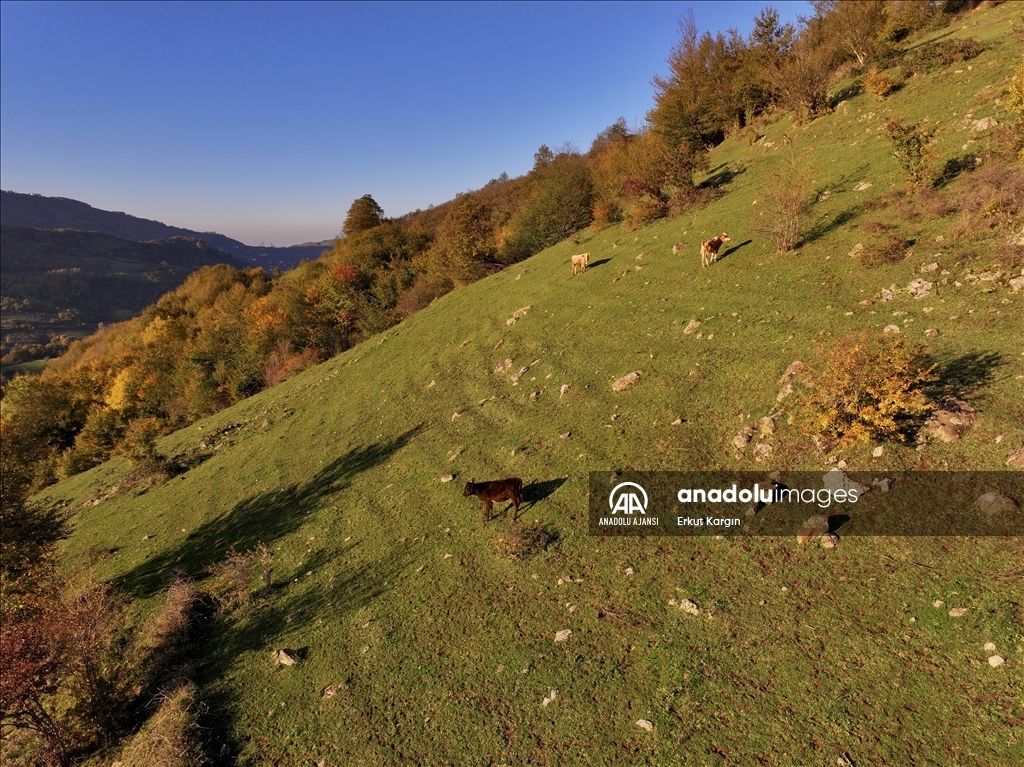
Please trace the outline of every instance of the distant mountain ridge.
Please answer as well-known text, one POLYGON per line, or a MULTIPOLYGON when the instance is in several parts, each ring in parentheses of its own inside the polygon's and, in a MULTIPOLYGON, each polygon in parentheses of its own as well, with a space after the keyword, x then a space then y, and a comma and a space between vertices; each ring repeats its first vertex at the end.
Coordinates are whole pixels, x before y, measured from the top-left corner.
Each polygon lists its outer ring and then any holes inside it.
POLYGON ((3 336, 1 348, 4 356, 16 348, 53 343, 54 338, 77 339, 95 331, 97 324, 121 321, 136 315, 162 295, 180 285, 190 274, 204 266, 226 264, 236 269, 252 268, 251 264, 242 261, 198 238, 177 236, 158 241, 138 242, 99 232, 63 229, 51 230, 7 224, 6 216, 0 227, 0 246, 3 256, 2 316, 0 320, 3 336))
POLYGON ((182 237, 199 239, 235 258, 270 269, 275 268, 290 269, 306 258, 316 259, 327 247, 320 243, 311 243, 290 247, 262 247, 250 246, 216 232, 198 232, 119 212, 106 211, 73 199, 22 193, 4 190, 0 194, 0 219, 5 224, 49 230, 66 229, 103 233, 138 242, 145 242, 182 237))

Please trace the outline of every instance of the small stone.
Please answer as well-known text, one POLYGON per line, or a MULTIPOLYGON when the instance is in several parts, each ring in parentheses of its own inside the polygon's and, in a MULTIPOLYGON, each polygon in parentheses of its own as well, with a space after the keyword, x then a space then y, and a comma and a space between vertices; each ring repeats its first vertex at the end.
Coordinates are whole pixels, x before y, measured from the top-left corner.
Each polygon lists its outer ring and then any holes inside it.
POLYGON ((793 387, 792 383, 788 382, 779 390, 776 399, 777 402, 780 402, 787 398, 789 395, 793 393, 793 387))
POLYGON ((624 571, 625 575, 628 577, 634 575, 634 571, 632 567, 627 567, 624 571))
POLYGON ((612 385, 612 390, 618 392, 624 390, 639 380, 642 371, 634 371, 616 380, 612 385))
POLYGON ((699 320, 695 319, 691 319, 683 331, 684 334, 690 334, 697 330, 702 324, 699 320))
POLYGON ((934 328, 930 328, 923 331, 926 337, 934 338, 939 336, 939 330, 934 328))
POLYGON ((854 186, 854 191, 864 191, 874 185, 870 182, 863 181, 854 186))
POLYGON ((984 650, 988 652, 993 652, 997 649, 995 644, 991 642, 987 642, 984 646, 984 650))
POLYGON ((563 642, 569 639, 573 633, 571 629, 564 629, 556 632, 554 639, 555 642, 563 642))
POLYGON ((753 456, 756 462, 762 462, 771 457, 774 448, 770 443, 764 440, 761 440, 754 445, 753 456))
POLYGON ((1001 514, 1014 512, 1018 508, 1016 502, 1011 498, 992 492, 987 492, 978 498, 974 505, 987 516, 992 517, 1001 514))
POLYGON ((562 433, 559 438, 565 439, 571 436, 571 431, 569 431, 562 433))
POLYGON ((962 617, 967 614, 968 609, 961 607, 951 608, 948 613, 949 617, 958 618, 962 617))
POLYGON ((891 487, 892 482, 889 478, 886 477, 880 478, 872 480, 872 487, 879 489, 883 493, 888 493, 891 487))
POLYGON ((775 422, 771 416, 764 416, 758 422, 758 428, 763 435, 770 436, 774 434, 775 422))
POLYGON ((936 599, 931 605, 935 608, 940 608, 944 605, 944 601, 940 599, 936 599))
POLYGON ((1021 447, 1011 454, 1006 462, 1006 465, 1017 468, 1024 468, 1024 447, 1021 447))
POLYGON ((680 610, 690 615, 696 616, 700 614, 700 609, 695 603, 688 599, 677 600, 675 606, 679 607, 680 610))
POLYGON ((570 389, 570 384, 563 384, 560 388, 560 397, 564 397, 568 393, 570 389))
POLYGON ((992 116, 973 121, 971 128, 971 132, 982 132, 988 130, 997 126, 998 124, 997 120, 992 116))
POLYGON ((989 665, 993 668, 997 668, 1001 666, 1005 663, 1005 659, 999 655, 993 655, 988 658, 989 665))
POLYGON ((876 446, 872 451, 872 456, 876 458, 881 457, 884 452, 884 446, 876 446))
POLYGON ((275 660, 278 665, 291 666, 296 665, 299 661, 299 660, 294 650, 286 649, 282 649, 274 652, 273 655, 275 660))
POLYGON ((743 450, 749 443, 755 434, 755 431, 749 427, 744 427, 733 439, 731 443, 737 450, 743 450))
POLYGON ((648 720, 644 719, 639 719, 635 722, 637 726, 651 733, 654 729, 654 726, 652 722, 648 720))
POLYGON ((682 424, 683 420, 680 418, 676 418, 675 420, 671 422, 672 427, 673 426, 677 426, 682 424))
POLYGON ((539 391, 533 391, 529 396, 530 401, 535 401, 541 396, 541 392, 539 391))
POLYGON ((553 688, 550 691, 549 695, 544 698, 542 702, 542 707, 546 707, 555 700, 557 699, 557 689, 553 688))
POLYGON ((934 262, 929 264, 921 266, 919 271, 922 273, 928 273, 936 271, 939 267, 938 263, 934 262))
POLYGON ((820 540, 820 547, 827 549, 835 549, 839 544, 839 536, 834 533, 825 533, 820 540))
POLYGON ((828 517, 823 515, 814 515, 806 520, 800 528, 797 534, 797 541, 799 545, 805 544, 822 537, 829 532, 829 528, 828 517))
POLYGON ((970 431, 975 422, 976 412, 969 404, 958 399, 950 397, 942 400, 924 425, 924 432, 948 443, 958 440, 970 431))
POLYGON ((440 480, 442 483, 446 483, 450 482, 454 480, 454 475, 450 474, 446 474, 442 476, 440 480))
POLYGON ((887 325, 883 330, 883 334, 892 335, 901 333, 901 328, 896 325, 887 325))

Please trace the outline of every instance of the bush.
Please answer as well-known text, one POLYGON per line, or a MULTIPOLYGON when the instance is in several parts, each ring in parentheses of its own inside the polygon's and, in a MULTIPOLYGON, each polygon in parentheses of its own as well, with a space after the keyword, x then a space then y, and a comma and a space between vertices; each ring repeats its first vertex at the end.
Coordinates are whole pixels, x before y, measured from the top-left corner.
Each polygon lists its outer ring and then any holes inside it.
POLYGON ((623 231, 629 232, 645 227, 654 221, 665 216, 667 212, 667 204, 650 194, 644 194, 631 204, 623 225, 623 231))
POLYGON ((934 128, 923 127, 919 124, 904 125, 902 116, 896 116, 885 122, 882 126, 889 138, 907 183, 916 186, 922 186, 926 179, 930 144, 934 135, 934 128))
POLYGON ((896 89, 896 83, 884 72, 880 72, 876 69, 872 68, 866 76, 864 80, 864 86, 868 93, 869 93, 879 100, 883 100, 896 89))
POLYGON ((811 190, 807 163, 797 158, 790 137, 784 136, 784 140, 790 149, 789 157, 781 171, 772 174, 770 185, 764 189, 762 198, 759 202, 757 231, 766 236, 778 252, 785 253, 795 249, 799 244, 803 235, 805 220, 809 210, 807 199, 811 190))
POLYGON ((859 254, 859 262, 866 267, 873 267, 902 262, 906 256, 910 243, 900 235, 891 235, 884 238, 877 239, 865 247, 859 254))
POLYGON ((882 336, 861 332, 834 339, 823 336, 817 337, 817 364, 810 369, 815 384, 803 394, 799 416, 802 430, 824 449, 836 442, 846 443, 858 440, 891 439, 903 441, 919 419, 930 411, 931 405, 922 385, 932 380, 932 367, 923 368, 918 354, 908 350, 899 336, 882 336))
POLYGON ((233 548, 229 550, 224 561, 210 566, 208 571, 212 577, 205 588, 217 602, 222 611, 228 611, 247 603, 254 592, 253 584, 259 575, 263 589, 269 590, 271 586, 272 553, 265 544, 259 543, 254 549, 244 553, 239 553, 233 548))
POLYGON ((902 60, 902 65, 912 72, 921 74, 929 72, 957 63, 973 59, 985 50, 985 46, 978 40, 971 38, 941 40, 931 44, 922 45, 906 53, 902 60))
POLYGON ((522 561, 544 550, 558 539, 558 534, 549 528, 536 525, 523 525, 515 527, 494 539, 494 546, 500 555, 516 561, 522 561))

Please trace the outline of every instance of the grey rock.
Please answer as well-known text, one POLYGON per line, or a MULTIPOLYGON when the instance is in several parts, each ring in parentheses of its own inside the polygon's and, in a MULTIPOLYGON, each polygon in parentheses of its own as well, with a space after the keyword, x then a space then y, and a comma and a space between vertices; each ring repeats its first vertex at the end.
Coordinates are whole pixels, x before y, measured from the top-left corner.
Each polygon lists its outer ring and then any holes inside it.
POLYGON ((684 334, 690 334, 697 330, 702 324, 699 320, 695 319, 691 319, 683 331, 684 334))
POLYGON ((955 398, 947 398, 941 401, 923 427, 925 433, 947 443, 959 440, 972 429, 976 419, 976 410, 967 403, 955 398))
POLYGON ((612 385, 612 389, 617 392, 622 391, 629 387, 637 381, 638 381, 641 375, 641 371, 634 371, 616 380, 612 385))
POLYGON ((922 278, 918 278, 908 284, 907 289, 915 299, 920 299, 929 295, 934 285, 934 283, 926 281, 922 278))
POLYGON ((1018 510, 1017 504, 1013 499, 994 492, 987 492, 979 497, 975 502, 975 506, 987 516, 991 518, 1000 514, 1014 512, 1018 510))
POLYGON ((1006 462, 1006 465, 1015 468, 1024 468, 1024 445, 1011 454, 1006 462))
POLYGON ((745 427, 732 439, 731 444, 738 450, 743 451, 749 443, 755 434, 754 428, 749 427, 745 427))
POLYGON ((801 545, 818 539, 828 533, 828 517, 824 515, 814 515, 806 520, 801 526, 797 534, 797 542, 801 545))

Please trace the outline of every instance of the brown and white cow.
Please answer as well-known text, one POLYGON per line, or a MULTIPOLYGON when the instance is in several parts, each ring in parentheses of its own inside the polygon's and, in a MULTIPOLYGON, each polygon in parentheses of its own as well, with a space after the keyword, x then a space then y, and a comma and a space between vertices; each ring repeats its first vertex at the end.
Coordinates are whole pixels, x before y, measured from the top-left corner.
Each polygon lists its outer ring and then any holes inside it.
POLYGON ((589 262, 589 253, 582 253, 584 254, 572 255, 572 272, 574 276, 577 272, 577 267, 580 267, 580 273, 585 272, 589 262))
POLYGON ((701 247, 701 258, 703 267, 707 267, 711 263, 717 261, 719 251, 723 243, 730 241, 731 239, 724 231, 721 235, 702 242, 701 247))

